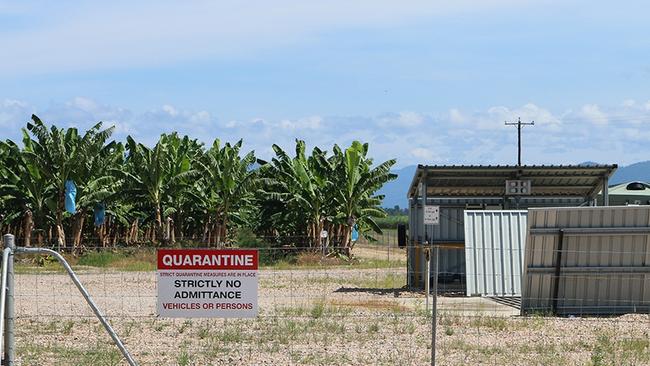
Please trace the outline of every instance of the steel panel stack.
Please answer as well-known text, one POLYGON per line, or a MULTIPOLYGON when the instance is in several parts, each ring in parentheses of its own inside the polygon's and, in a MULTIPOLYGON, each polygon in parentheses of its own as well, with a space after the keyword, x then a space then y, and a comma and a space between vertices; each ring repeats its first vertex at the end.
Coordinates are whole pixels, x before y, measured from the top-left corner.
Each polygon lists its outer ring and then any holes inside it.
POLYGON ((563 315, 580 314, 619 314, 633 312, 650 313, 650 207, 609 206, 611 207, 557 208, 529 209, 529 226, 526 246, 522 300, 522 313, 547 312, 563 315))

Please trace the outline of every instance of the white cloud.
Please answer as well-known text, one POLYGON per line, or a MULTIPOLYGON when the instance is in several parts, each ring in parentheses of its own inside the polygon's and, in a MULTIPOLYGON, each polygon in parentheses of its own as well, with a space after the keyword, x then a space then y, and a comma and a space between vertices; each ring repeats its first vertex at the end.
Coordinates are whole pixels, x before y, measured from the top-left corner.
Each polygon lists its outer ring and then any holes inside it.
POLYGON ((554 130, 559 130, 561 123, 561 118, 551 112, 532 103, 529 103, 517 108, 513 108, 504 106, 497 106, 491 107, 484 111, 471 113, 465 113, 457 109, 450 110, 448 118, 452 122, 460 126, 481 130, 492 130, 496 129, 504 131, 511 129, 511 126, 504 125, 507 123, 514 123, 521 119, 522 123, 529 123, 534 122, 535 129, 554 130))
POLYGON ((414 127, 420 125, 424 121, 424 117, 420 114, 415 112, 400 112, 398 120, 398 124, 401 126, 406 127, 414 127))
POLYGON ((420 113, 415 112, 411 111, 403 111, 398 113, 388 113, 378 117, 378 121, 382 127, 390 128, 397 127, 405 127, 409 128, 421 125, 425 120, 426 116, 420 113))
POLYGON ((628 100, 624 100, 622 104, 625 107, 632 107, 636 105, 636 101, 632 99, 626 99, 628 100))
POLYGON ((580 112, 583 117, 594 124, 599 125, 608 125, 608 118, 606 114, 600 110, 599 106, 595 104, 587 104, 582 107, 580 112))
POLYGON ((529 102, 518 111, 524 121, 532 121, 538 126, 552 126, 554 127, 562 123, 559 119, 549 111, 529 102))
POLYGON ((173 106, 169 105, 163 105, 162 108, 162 110, 170 116, 172 117, 176 117, 178 114, 178 112, 173 106))
POLYGON ((241 125, 241 122, 236 120, 231 120, 227 122, 226 122, 224 126, 231 129, 237 127, 239 125, 241 125))
POLYGON ((420 160, 423 160, 423 163, 433 161, 436 156, 436 155, 431 149, 419 147, 410 150, 411 155, 416 158, 420 160))
POLYGON ((209 112, 205 111, 199 111, 191 116, 191 121, 194 123, 205 123, 210 121, 211 120, 211 116, 209 112))
POLYGON ((20 128, 24 127, 24 123, 28 120, 33 112, 32 108, 26 102, 13 99, 4 99, 0 104, 0 128, 2 131, 3 138, 11 137, 20 135, 20 128))
MULTIPOLYGON (((556 113, 532 103, 516 107, 499 106, 472 112, 458 109, 435 116, 418 112, 386 114, 375 116, 321 116, 315 115, 291 119, 268 119, 259 117, 246 120, 227 119, 222 121, 207 110, 194 111, 167 105, 141 113, 101 103, 85 97, 79 97, 65 103, 53 104, 43 109, 36 108, 25 101, 8 99, 0 101, 0 123, 4 138, 20 139, 20 130, 33 112, 40 116, 44 121, 66 127, 74 125, 83 130, 100 120, 116 127, 114 138, 122 140, 129 134, 147 144, 153 144, 161 133, 177 131, 209 144, 217 137, 224 141, 235 141, 243 137, 246 150, 255 150, 260 158, 268 159, 273 155, 271 146, 274 142, 289 152, 293 151, 296 138, 305 140, 310 149, 316 146, 329 149, 335 143, 343 147, 349 145, 355 139, 370 143, 371 154, 377 162, 397 157, 399 165, 422 163, 441 164, 512 164, 516 162, 517 130, 503 125, 504 120, 513 120, 519 116, 524 120, 535 120, 537 125, 523 130, 523 161, 528 164, 577 163, 588 161, 624 164, 649 158, 650 148, 647 143, 650 138, 646 126, 650 125, 650 111, 638 104, 634 109, 620 105, 606 109, 610 114, 609 123, 593 128, 585 125, 585 110, 581 106, 576 112, 569 110, 556 113), (398 124, 400 119, 410 121, 405 124, 398 124)), ((587 112, 602 111, 600 108, 587 108, 587 112)))
POLYGON ((462 113, 458 109, 454 108, 449 110, 449 118, 451 122, 456 123, 462 123, 466 120, 462 113))
POLYGON ((105 121, 106 126, 114 126, 114 132, 116 136, 136 135, 139 133, 135 126, 129 123, 120 121, 114 121, 105 121))
POLYGON ((75 97, 73 100, 67 103, 70 106, 88 112, 94 112, 97 110, 98 106, 93 100, 87 98, 81 97, 75 97))
POLYGON ((312 129, 312 130, 319 129, 321 126, 322 121, 322 117, 318 116, 309 116, 309 117, 297 119, 298 120, 291 120, 287 119, 281 120, 278 124, 280 128, 287 130, 312 129))
POLYGON ((2 107, 6 109, 11 108, 26 108, 28 104, 25 102, 13 99, 4 99, 2 103, 2 107))
POLYGON ((626 139, 628 139, 628 141, 641 141, 645 142, 650 141, 650 132, 643 129, 634 128, 628 127, 630 128, 623 128, 622 130, 626 139))

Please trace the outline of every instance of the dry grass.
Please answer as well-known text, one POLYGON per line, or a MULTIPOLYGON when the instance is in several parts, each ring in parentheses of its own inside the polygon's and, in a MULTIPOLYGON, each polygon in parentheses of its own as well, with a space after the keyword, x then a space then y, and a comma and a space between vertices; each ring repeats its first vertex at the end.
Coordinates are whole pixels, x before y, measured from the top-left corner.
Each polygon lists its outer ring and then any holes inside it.
MULTIPOLYGON (((220 319, 205 320, 117 319, 112 321, 141 365, 218 365, 243 364, 288 365, 292 364, 343 365, 418 365, 428 363, 430 319, 396 311, 386 302, 353 303, 316 303, 309 307, 300 307, 253 319, 228 320, 220 319)), ((483 318, 446 316, 438 320, 445 326, 438 327, 438 363, 442 365, 473 364, 506 365, 650 365, 650 346, 647 323, 631 322, 619 323, 611 319, 583 319, 578 321, 552 318, 543 319, 540 330, 527 329, 525 318, 483 318)), ((35 365, 49 364, 62 365, 110 365, 123 364, 115 348, 108 346, 108 339, 94 321, 71 320, 73 325, 30 322, 19 319, 19 353, 22 364, 35 365), (69 333, 62 332, 69 327, 69 333)))
MULTIPOLYGON (((115 263, 124 268, 132 265, 120 258, 90 258, 96 266, 80 272, 80 276, 141 365, 420 365, 429 363, 431 316, 423 309, 424 295, 400 289, 406 274, 404 267, 378 266, 364 270, 362 263, 382 263, 383 258, 360 258, 360 264, 320 267, 320 256, 306 256, 288 270, 273 267, 261 270, 259 295, 260 315, 253 319, 160 319, 155 316, 155 273, 149 272, 112 270, 115 263)), ((437 362, 441 365, 650 365, 650 317, 635 315, 613 318, 559 318, 539 316, 521 317, 511 308, 478 298, 439 298, 438 305, 437 362)), ((36 271, 17 275, 17 345, 21 365, 125 365, 105 333, 65 275, 43 271, 41 267, 34 267, 36 271)), ((136 258, 135 262, 146 261, 146 257, 136 258)))
POLYGON ((323 257, 321 253, 308 252, 304 252, 296 255, 296 265, 300 267, 326 266, 331 266, 344 265, 348 263, 339 258, 335 257, 323 257))
POLYGON ((406 312, 409 308, 393 301, 382 299, 364 299, 362 300, 332 300, 328 301, 328 305, 336 307, 349 308, 358 308, 371 310, 376 311, 406 312))

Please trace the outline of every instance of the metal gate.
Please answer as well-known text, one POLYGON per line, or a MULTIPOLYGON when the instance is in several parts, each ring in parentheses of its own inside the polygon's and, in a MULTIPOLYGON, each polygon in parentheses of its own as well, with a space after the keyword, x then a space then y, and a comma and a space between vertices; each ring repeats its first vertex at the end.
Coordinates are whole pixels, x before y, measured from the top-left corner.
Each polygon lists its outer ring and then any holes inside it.
POLYGON ((13 366, 16 360, 15 353, 14 319, 14 256, 17 254, 43 254, 50 255, 56 258, 64 268, 81 294, 114 342, 130 366, 137 366, 137 364, 130 354, 117 334, 108 322, 105 316, 92 299, 90 295, 63 256, 56 251, 44 248, 37 248, 15 247, 14 235, 4 235, 4 241, 5 249, 3 250, 2 267, 2 276, 0 294, 0 316, 2 319, 0 322, 0 354, 2 354, 2 365, 13 366))
POLYGON ((465 232, 466 292, 467 296, 521 296, 521 285, 523 258, 527 226, 527 210, 466 210, 464 214, 465 232))

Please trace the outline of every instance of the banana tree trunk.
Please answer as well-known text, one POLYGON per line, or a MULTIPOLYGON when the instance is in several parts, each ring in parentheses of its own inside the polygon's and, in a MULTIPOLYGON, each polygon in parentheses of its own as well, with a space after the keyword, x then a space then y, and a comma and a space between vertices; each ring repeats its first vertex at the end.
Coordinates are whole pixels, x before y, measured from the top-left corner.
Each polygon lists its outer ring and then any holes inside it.
POLYGON ((170 242, 171 244, 175 244, 176 240, 175 233, 175 225, 173 220, 171 220, 170 223, 171 228, 170 229, 170 242))
POLYGON ((138 232, 138 218, 134 219, 127 235, 127 244, 131 244, 137 242, 138 240, 137 236, 138 232))
POLYGON ((125 243, 127 246, 131 244, 132 243, 133 231, 133 221, 128 227, 124 227, 124 235, 125 243))
POLYGON ((111 234, 109 238, 110 239, 110 243, 112 247, 115 247, 119 241, 120 238, 119 233, 119 228, 116 220, 114 220, 111 224, 111 234))
POLYGON ((216 227, 215 229, 216 223, 214 222, 215 221, 211 222, 209 229, 208 238, 208 247, 213 246, 213 245, 216 239, 216 227))
POLYGON ((170 233, 170 221, 169 217, 167 217, 164 219, 163 228, 163 235, 162 240, 165 244, 166 243, 169 241, 170 233))
POLYGON ((314 223, 315 228, 314 239, 314 243, 319 243, 322 241, 322 246, 327 246, 327 238, 324 239, 320 237, 320 233, 324 230, 325 230, 324 223, 319 220, 314 223))
POLYGON ((76 213, 74 217, 73 232, 73 244, 75 250, 80 246, 85 218, 84 212, 80 210, 76 213))
POLYGON ((220 246, 221 238, 221 225, 218 223, 217 222, 214 229, 215 233, 214 235, 215 241, 214 243, 217 248, 220 246))
POLYGON ((350 246, 351 238, 351 232, 352 228, 349 226, 345 225, 344 228, 344 233, 343 242, 344 252, 346 256, 350 256, 350 252, 351 248, 350 246))
POLYGON ((160 205, 156 205, 156 213, 155 230, 155 235, 152 241, 156 242, 157 239, 163 238, 163 229, 161 213, 160 205))
POLYGON ((209 239, 209 234, 210 220, 209 215, 208 217, 205 223, 204 222, 203 233, 202 242, 207 244, 209 239))
POLYGON ((228 227, 227 229, 228 222, 228 218, 227 214, 224 214, 224 216, 222 228, 222 238, 223 244, 227 243, 228 233, 228 227))
POLYGON ((173 219, 171 217, 167 217, 165 218, 164 237, 164 241, 166 244, 173 243, 175 242, 174 237, 173 219))
POLYGON ((106 224, 105 222, 100 225, 96 227, 96 232, 99 246, 104 246, 104 227, 106 224))
POLYGON ((136 243, 140 241, 139 236, 139 221, 137 218, 135 219, 134 220, 133 235, 133 239, 136 243))
POLYGON ((63 190, 59 190, 58 205, 56 215, 56 238, 58 249, 65 248, 65 235, 63 227, 63 212, 65 204, 65 193, 63 190))
POLYGON ((316 223, 312 222, 309 226, 308 240, 310 241, 308 246, 313 247, 318 246, 318 245, 320 238, 320 231, 319 231, 316 223))
POLYGON ((184 216, 182 211, 181 209, 177 215, 177 220, 175 221, 174 228, 176 231, 177 235, 174 235, 178 237, 180 241, 184 241, 183 221, 184 216))
POLYGON ((30 247, 31 245, 31 237, 33 226, 33 215, 31 211, 32 210, 26 210, 24 214, 24 241, 23 245, 26 247, 30 247))

